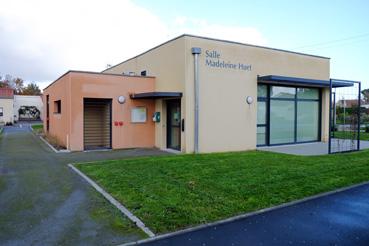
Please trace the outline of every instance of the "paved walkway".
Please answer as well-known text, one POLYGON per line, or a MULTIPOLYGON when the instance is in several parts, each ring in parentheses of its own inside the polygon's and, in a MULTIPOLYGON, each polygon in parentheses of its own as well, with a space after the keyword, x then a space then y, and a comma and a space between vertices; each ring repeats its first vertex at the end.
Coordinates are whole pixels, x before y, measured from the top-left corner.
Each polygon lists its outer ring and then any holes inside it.
MULTIPOLYGON (((311 143, 307 143, 297 144, 286 145, 272 146, 258 147, 258 150, 269 151, 273 152, 290 154, 310 156, 315 155, 324 155, 328 154, 328 143, 322 142, 315 142, 311 143)), ((343 139, 332 139, 332 152, 337 152, 346 150, 347 151, 356 148, 356 141, 352 142, 351 140, 343 139), (354 146, 351 145, 354 143, 354 146)), ((369 149, 369 141, 360 141, 360 148, 361 150, 365 149, 369 149)))
MULTIPOLYGON (((84 181, 67 167, 67 163, 82 161, 90 161, 104 159, 116 159, 135 156, 165 154, 164 152, 153 150, 139 150, 135 149, 121 151, 57 154, 53 152, 31 132, 27 126, 21 127, 6 127, 0 139, 0 245, 112 245, 141 239, 143 235, 134 225, 129 231, 123 231, 112 224, 113 215, 122 216, 84 181)), ((126 219, 121 222, 130 225, 126 219)))
POLYGON ((188 245, 216 246, 257 245, 353 245, 357 246, 361 245, 365 246, 369 245, 369 185, 365 185, 338 193, 302 203, 256 215, 228 223, 204 228, 196 231, 185 233, 172 237, 143 244, 148 245, 162 246, 173 245, 179 246, 188 245))

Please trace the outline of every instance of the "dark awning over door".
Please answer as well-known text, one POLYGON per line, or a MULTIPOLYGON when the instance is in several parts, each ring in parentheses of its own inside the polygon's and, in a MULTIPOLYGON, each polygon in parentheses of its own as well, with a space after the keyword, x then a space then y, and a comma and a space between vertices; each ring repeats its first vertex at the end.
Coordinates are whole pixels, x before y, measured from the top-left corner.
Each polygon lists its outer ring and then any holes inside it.
POLYGON ((182 97, 182 93, 180 92, 145 92, 143 93, 135 93, 130 95, 130 98, 133 99, 165 99, 176 98, 180 98, 182 97))

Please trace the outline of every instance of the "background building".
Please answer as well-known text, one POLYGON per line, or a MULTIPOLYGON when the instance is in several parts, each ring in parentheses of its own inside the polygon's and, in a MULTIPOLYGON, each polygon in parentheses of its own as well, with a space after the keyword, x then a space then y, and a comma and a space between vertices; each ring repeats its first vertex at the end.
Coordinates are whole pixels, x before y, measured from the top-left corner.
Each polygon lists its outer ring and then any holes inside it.
POLYGON ((3 125, 9 123, 11 123, 11 125, 14 121, 13 113, 14 97, 14 93, 13 89, 5 88, 0 88, 0 124, 3 125))
POLYGON ((10 88, 0 88, 0 124, 4 125, 5 124, 12 124, 20 120, 41 120, 42 118, 43 107, 42 96, 18 95, 14 95, 14 90, 10 88))
POLYGON ((15 121, 24 120, 41 120, 43 115, 42 116, 43 110, 43 105, 42 96, 25 95, 14 95, 14 119, 15 121), (22 109, 21 114, 20 113, 20 109, 22 109))

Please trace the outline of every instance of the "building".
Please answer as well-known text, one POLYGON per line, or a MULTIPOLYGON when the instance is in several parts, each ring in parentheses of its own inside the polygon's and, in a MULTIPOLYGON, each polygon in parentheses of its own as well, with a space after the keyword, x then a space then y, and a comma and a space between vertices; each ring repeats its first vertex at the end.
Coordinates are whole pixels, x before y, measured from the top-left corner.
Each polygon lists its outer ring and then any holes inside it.
POLYGON ((22 95, 14 95, 14 90, 10 88, 0 88, 0 125, 8 124, 12 124, 15 122, 22 120, 38 120, 42 119, 43 105, 42 96, 22 95))
MULTIPOLYGON (((358 99, 340 99, 336 104, 337 107, 341 107, 350 108, 356 107, 360 104, 359 103, 358 99)), ((364 100, 361 100, 360 105, 361 103, 361 107, 367 108, 367 105, 366 105, 364 100)))
POLYGON ((14 114, 14 119, 15 121, 24 120, 38 120, 42 119, 43 107, 43 105, 42 96, 38 95, 14 95, 14 104, 13 108, 14 114))
POLYGON ((13 111, 14 91, 13 89, 5 88, 0 88, 0 125, 11 124, 15 123, 14 122, 13 111))
MULTIPOLYGON (((187 153, 196 152, 214 152, 250 150, 262 145, 273 145, 321 141, 327 141, 329 132, 330 58, 264 47, 189 35, 184 34, 99 73, 69 71, 51 84, 44 91, 45 113, 44 122, 45 132, 58 138, 69 150, 76 151, 100 148, 113 148, 156 147, 162 149, 172 149, 187 153)), ((333 87, 348 86, 343 81, 333 83, 333 87)))

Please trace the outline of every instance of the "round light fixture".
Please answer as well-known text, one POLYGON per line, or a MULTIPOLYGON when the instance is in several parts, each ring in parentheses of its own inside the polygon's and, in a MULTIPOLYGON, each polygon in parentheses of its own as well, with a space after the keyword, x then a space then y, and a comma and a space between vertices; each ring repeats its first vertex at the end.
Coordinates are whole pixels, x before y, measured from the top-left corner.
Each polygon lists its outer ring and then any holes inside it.
POLYGON ((247 96, 246 101, 249 105, 253 103, 253 97, 249 96, 247 96))
POLYGON ((118 102, 121 104, 125 103, 126 100, 124 96, 119 96, 118 98, 118 102))

